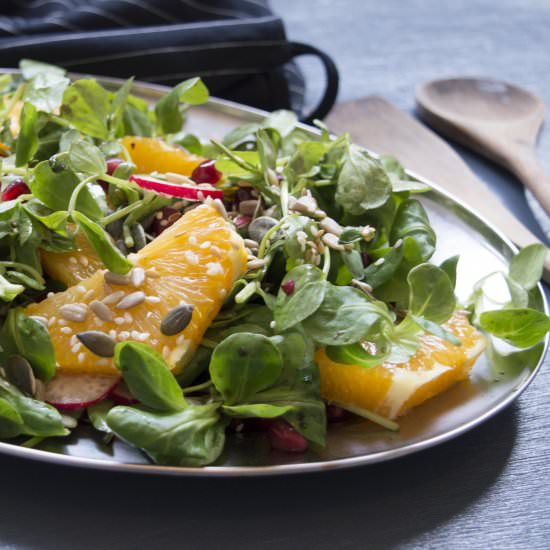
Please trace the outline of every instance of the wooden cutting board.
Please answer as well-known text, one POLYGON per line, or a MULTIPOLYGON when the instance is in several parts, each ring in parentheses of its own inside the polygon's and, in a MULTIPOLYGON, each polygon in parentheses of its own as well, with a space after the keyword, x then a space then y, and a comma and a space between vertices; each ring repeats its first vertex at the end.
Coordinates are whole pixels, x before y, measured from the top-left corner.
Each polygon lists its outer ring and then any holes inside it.
MULTIPOLYGON (((394 156, 408 169, 434 182, 448 191, 486 219, 500 231, 520 247, 541 241, 509 212, 500 200, 470 169, 454 150, 434 133, 423 125, 379 96, 369 96, 358 100, 337 104, 325 121, 334 133, 349 132, 353 141, 381 154, 388 154, 394 156)), ((545 262, 544 280, 550 284, 550 251, 545 262)))

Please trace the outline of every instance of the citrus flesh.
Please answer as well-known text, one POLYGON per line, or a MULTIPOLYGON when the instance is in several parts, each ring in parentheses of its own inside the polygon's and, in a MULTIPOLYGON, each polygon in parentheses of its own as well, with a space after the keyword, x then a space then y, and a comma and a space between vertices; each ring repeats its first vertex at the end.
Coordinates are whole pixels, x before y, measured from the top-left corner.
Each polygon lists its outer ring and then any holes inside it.
POLYGON ((370 368, 347 364, 336 363, 329 358, 323 349, 317 350, 316 359, 320 369, 321 396, 327 401, 366 409, 387 418, 392 419, 402 415, 428 399, 444 391, 457 382, 468 377, 471 368, 485 347, 485 338, 469 322, 466 312, 456 312, 444 327, 462 341, 462 346, 454 345, 430 334, 423 335, 417 352, 408 362, 399 364, 386 363, 370 368))
POLYGON ((204 204, 187 213, 152 242, 131 257, 134 267, 145 269, 145 280, 139 284, 116 284, 105 280, 106 269, 97 270, 95 274, 62 292, 51 295, 40 303, 32 304, 26 308, 26 314, 43 317, 47 324, 56 354, 59 369, 66 372, 79 373, 117 374, 112 358, 100 357, 82 345, 75 335, 88 331, 99 331, 109 335, 117 341, 130 340, 143 341, 160 353, 175 372, 179 372, 202 338, 204 332, 217 314, 233 283, 246 269, 246 251, 241 237, 213 206, 204 204), (168 336, 161 332, 160 325, 168 313, 183 303, 194 307, 189 325, 176 334, 168 336), (86 312, 84 321, 69 320, 60 308, 68 304, 81 304, 86 312), (125 310, 117 306, 122 299, 136 292, 143 292, 147 297, 125 310), (111 313, 112 320, 100 319, 89 306, 93 301, 105 303, 111 313))
POLYGON ((160 139, 134 136, 125 136, 120 141, 127 151, 136 167, 136 173, 150 173, 155 171, 162 173, 170 172, 190 176, 195 168, 206 159, 192 154, 182 147, 175 145, 170 145, 160 139))

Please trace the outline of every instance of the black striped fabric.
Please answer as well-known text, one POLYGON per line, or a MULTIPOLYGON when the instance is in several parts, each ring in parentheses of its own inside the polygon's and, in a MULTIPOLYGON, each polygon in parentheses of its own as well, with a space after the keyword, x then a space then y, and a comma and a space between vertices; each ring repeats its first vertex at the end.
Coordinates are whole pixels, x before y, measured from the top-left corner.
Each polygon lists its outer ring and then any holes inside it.
MULTIPOLYGON (((141 80, 172 85, 190 76, 200 75, 215 95, 266 109, 292 108, 301 114, 304 94, 303 77, 292 60, 296 55, 308 53, 321 56, 326 68, 331 61, 321 52, 288 42, 281 20, 270 11, 266 0, 0 0, 0 64, 7 67, 16 67, 19 59, 26 57, 60 65, 72 71, 126 78, 131 75, 141 80)), ((337 74, 330 75, 331 96, 335 95, 334 87, 337 74)), ((329 97, 323 110, 335 99, 329 97)), ((326 114, 316 111, 315 116, 326 114)))

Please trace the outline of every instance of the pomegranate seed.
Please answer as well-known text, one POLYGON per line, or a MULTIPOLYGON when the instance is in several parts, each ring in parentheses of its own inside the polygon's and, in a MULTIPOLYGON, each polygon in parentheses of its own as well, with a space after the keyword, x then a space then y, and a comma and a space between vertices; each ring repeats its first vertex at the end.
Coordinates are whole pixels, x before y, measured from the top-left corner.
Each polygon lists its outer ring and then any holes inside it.
POLYGON ((13 200, 17 198, 21 195, 30 193, 30 189, 24 180, 18 178, 11 182, 2 192, 1 197, 2 201, 8 201, 13 200))
POLYGON ((155 216, 151 229, 151 232, 155 237, 159 235, 166 229, 175 223, 181 216, 181 212, 171 207, 168 206, 163 208, 161 212, 163 216, 158 218, 155 216))
POLYGON ((108 175, 112 175, 118 167, 122 164, 123 160, 119 158, 111 158, 106 161, 107 169, 107 173, 108 175))
POLYGON ((290 279, 281 284, 281 288, 287 295, 291 295, 294 292, 295 288, 295 281, 292 279, 290 279))
POLYGON ((327 405, 326 410, 327 417, 327 421, 330 423, 340 422, 345 420, 349 418, 350 414, 344 409, 338 406, 334 405, 327 405))
POLYGON ((308 441, 289 424, 289 423, 282 419, 276 419, 269 427, 267 433, 270 443, 273 448, 287 452, 302 452, 306 450, 308 446, 308 441))
POLYGON ((196 167, 192 173, 191 179, 192 179, 197 183, 205 183, 214 184, 218 182, 222 177, 222 173, 216 169, 214 160, 209 160, 203 162, 196 167))
POLYGON ((242 215, 240 214, 235 217, 234 222, 237 228, 238 229, 242 229, 247 226, 248 226, 252 219, 250 216, 242 215))

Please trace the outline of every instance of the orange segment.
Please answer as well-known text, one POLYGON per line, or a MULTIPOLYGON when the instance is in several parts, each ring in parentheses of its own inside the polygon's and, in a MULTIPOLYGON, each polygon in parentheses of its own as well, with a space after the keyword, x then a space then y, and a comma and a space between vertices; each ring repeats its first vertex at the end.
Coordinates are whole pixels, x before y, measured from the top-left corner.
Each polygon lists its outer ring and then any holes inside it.
POLYGON ((104 268, 103 263, 86 239, 81 233, 76 236, 76 250, 69 252, 59 252, 41 251, 41 259, 44 270, 50 277, 69 286, 75 285, 84 280, 90 277, 99 270, 104 268))
POLYGON ((485 347, 484 337, 469 322, 465 312, 456 312, 450 320, 445 324, 445 328, 457 336, 462 342, 462 346, 456 346, 432 335, 427 334, 422 337, 420 346, 417 352, 407 363, 397 364, 386 363, 369 369, 354 365, 336 363, 328 358, 323 348, 317 351, 316 359, 320 369, 321 395, 326 400, 352 405, 372 411, 388 418, 393 419, 404 414, 413 407, 442 392, 458 381, 467 378, 469 371, 485 347))
POLYGON ((150 173, 156 171, 162 173, 171 172, 190 176, 195 168, 206 159, 191 154, 182 147, 170 145, 160 139, 143 137, 127 136, 121 139, 121 143, 125 147, 137 169, 137 173, 150 173))
POLYGON ((172 369, 180 371, 202 338, 204 332, 215 317, 233 283, 246 269, 246 251, 241 238, 215 208, 206 203, 189 212, 131 258, 135 266, 146 270, 147 275, 143 283, 119 285, 105 283, 104 269, 60 293, 54 294, 40 303, 29 305, 25 313, 43 317, 47 320, 59 367, 65 372, 113 374, 117 372, 110 358, 100 358, 80 344, 76 337, 77 333, 94 330, 110 334, 118 341, 127 340, 144 341, 153 347, 165 358, 172 369), (181 332, 171 337, 160 333, 160 325, 167 313, 182 303, 194 305, 191 323, 181 332), (86 320, 79 322, 71 320, 60 314, 60 308, 67 304, 83 304, 86 320), (88 306, 94 300, 104 302, 113 316, 112 320, 101 320, 88 306), (121 299, 135 292, 144 292, 146 299, 126 309, 116 308, 121 299))

